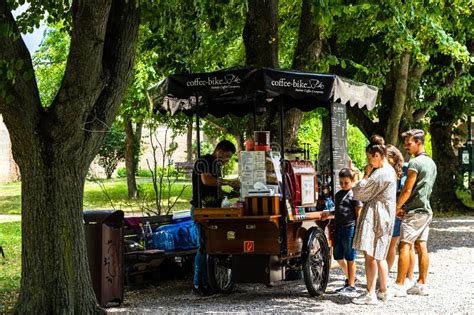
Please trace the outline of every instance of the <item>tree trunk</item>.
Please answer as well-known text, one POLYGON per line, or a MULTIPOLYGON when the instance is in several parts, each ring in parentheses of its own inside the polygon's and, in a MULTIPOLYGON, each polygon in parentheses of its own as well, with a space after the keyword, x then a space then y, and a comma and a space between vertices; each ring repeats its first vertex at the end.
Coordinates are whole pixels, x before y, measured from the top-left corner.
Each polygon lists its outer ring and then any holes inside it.
POLYGON ((327 114, 322 116, 322 125, 321 140, 319 152, 318 157, 318 171, 322 173, 328 172, 331 168, 331 159, 332 161, 331 153, 332 155, 331 146, 331 115, 329 111, 327 114))
MULTIPOLYGON (((38 153, 18 160, 23 177, 22 182, 22 266, 21 288, 17 309, 19 314, 91 314, 101 312, 96 303, 96 298, 92 289, 87 258, 83 225, 82 208, 83 190, 87 166, 79 164, 77 156, 67 156, 57 146, 49 150, 43 150, 43 154, 38 153)), ((38 144, 37 148, 45 146, 38 144)))
POLYGON ((374 123, 361 109, 356 106, 352 107, 353 106, 347 106, 347 115, 349 120, 353 125, 357 126, 367 139, 369 139, 371 135, 375 133, 375 131, 379 124, 374 123))
POLYGON ((248 8, 245 25, 243 31, 243 38, 246 51, 246 63, 248 66, 263 67, 278 67, 279 63, 278 58, 278 0, 248 0, 247 4, 248 8))
MULTIPOLYGON (((10 134, 13 154, 22 175, 22 272, 20 294, 16 309, 19 314, 91 314, 100 312, 91 284, 85 244, 82 207, 84 183, 89 166, 102 144, 107 126, 111 125, 121 102, 134 64, 136 43, 138 37, 139 9, 135 1, 114 0, 97 2, 83 1, 73 1, 70 13, 72 17, 71 42, 66 69, 57 95, 50 107, 45 109, 41 104, 35 78, 19 75, 12 82, 2 76, 0 84, 14 98, 9 102, 0 96, 0 110, 10 134)), ((0 60, 23 60, 22 73, 34 73, 30 55, 20 35, 15 21, 5 0, 0 0, 0 25, 6 26, 13 32, 12 36, 0 36, 0 60)))
POLYGON ((418 97, 419 92, 420 88, 420 83, 422 76, 428 67, 427 65, 421 65, 414 63, 410 68, 408 79, 407 96, 405 108, 405 118, 400 126, 405 130, 409 130, 425 116, 429 110, 429 108, 424 108, 415 110, 415 104, 418 97))
POLYGON ((193 135, 193 120, 194 119, 190 118, 187 129, 187 137, 186 148, 187 146, 186 153, 186 161, 190 163, 191 162, 193 162, 193 145, 192 141, 193 135))
POLYGON ((385 135, 385 142, 397 146, 399 141, 399 135, 400 125, 405 107, 405 103, 407 95, 408 78, 408 74, 411 54, 406 52, 402 54, 398 68, 396 80, 396 84, 394 101, 392 107, 388 121, 387 127, 385 135))
MULTIPOLYGON (((299 32, 298 37, 298 41, 292 66, 293 69, 304 70, 315 70, 315 66, 319 62, 320 56, 323 46, 323 42, 321 34, 322 27, 316 25, 314 7, 309 0, 303 0, 301 10, 299 32)), ((296 143, 297 134, 303 118, 303 112, 295 108, 288 110, 285 114, 284 126, 285 142, 285 147, 293 147, 296 143)))
MULTIPOLYGON (((243 39, 246 52, 246 65, 254 67, 265 67, 276 68, 279 66, 278 53, 278 0, 247 0, 248 9, 243 34, 243 39)), ((280 128, 279 127, 278 106, 271 106, 265 114, 257 118, 257 130, 263 130, 270 131, 271 141, 275 143, 278 138, 280 128)))
POLYGON ((459 169, 458 160, 454 153, 452 143, 452 132, 454 124, 460 118, 455 115, 463 112, 458 110, 462 104, 461 100, 451 99, 444 105, 436 107, 437 115, 431 118, 430 129, 432 149, 433 159, 437 166, 437 177, 434 186, 431 199, 432 206, 435 210, 442 211, 456 210, 465 209, 464 205, 458 200, 455 191, 458 186, 455 179, 459 169))
POLYGON ((141 121, 137 123, 135 131, 133 129, 133 125, 130 119, 126 117, 125 124, 125 132, 126 136, 125 147, 125 163, 126 167, 127 179, 128 199, 133 199, 138 197, 138 193, 136 181, 136 174, 138 165, 139 157, 141 136, 142 132, 143 122, 141 121))

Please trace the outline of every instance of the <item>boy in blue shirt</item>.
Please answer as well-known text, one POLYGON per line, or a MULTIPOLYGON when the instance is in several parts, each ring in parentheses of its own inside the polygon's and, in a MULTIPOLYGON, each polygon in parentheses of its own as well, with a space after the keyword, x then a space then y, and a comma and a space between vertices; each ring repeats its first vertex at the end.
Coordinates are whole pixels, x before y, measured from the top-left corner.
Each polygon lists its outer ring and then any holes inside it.
POLYGON ((346 276, 345 285, 336 291, 343 295, 352 296, 356 295, 355 281, 356 267, 355 263, 356 251, 352 246, 355 230, 355 226, 357 218, 362 208, 362 202, 353 199, 352 189, 354 182, 354 173, 348 168, 342 168, 339 173, 339 181, 341 189, 335 195, 335 224, 334 245, 333 252, 334 258, 338 263, 346 276))

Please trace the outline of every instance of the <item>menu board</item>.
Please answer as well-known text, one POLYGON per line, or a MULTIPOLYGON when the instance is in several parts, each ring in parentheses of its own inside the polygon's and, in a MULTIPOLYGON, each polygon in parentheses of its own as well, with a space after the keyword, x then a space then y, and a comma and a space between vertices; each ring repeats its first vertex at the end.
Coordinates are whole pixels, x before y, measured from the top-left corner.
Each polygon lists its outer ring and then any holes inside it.
POLYGON ((333 169, 333 175, 332 182, 334 186, 334 192, 336 192, 340 189, 338 177, 339 171, 343 168, 348 167, 347 133, 346 108, 345 104, 336 103, 331 104, 331 135, 332 147, 333 169))
POLYGON ((301 204, 304 205, 311 205, 311 206, 315 205, 316 200, 315 199, 315 176, 313 175, 301 175, 301 204))
POLYGON ((239 174, 241 185, 240 190, 242 199, 243 198, 248 196, 248 191, 254 189, 254 183, 260 182, 266 184, 265 152, 266 151, 241 151, 240 155, 239 168, 239 174))

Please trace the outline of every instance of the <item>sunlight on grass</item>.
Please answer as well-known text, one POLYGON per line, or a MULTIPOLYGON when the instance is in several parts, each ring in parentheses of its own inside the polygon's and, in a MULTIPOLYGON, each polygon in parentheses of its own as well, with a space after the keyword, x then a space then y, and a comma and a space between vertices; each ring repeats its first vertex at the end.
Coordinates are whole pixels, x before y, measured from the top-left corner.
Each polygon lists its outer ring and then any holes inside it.
POLYGON ((5 255, 5 260, 0 255, 0 314, 11 312, 17 298, 20 285, 21 265, 21 222, 11 222, 9 223, 4 223, 0 224, 0 243, 3 248, 5 255))
POLYGON ((21 182, 16 182, 14 183, 4 183, 0 184, 0 214, 21 214, 21 182))
MULTIPOLYGON (((126 179, 117 179, 94 181, 86 181, 83 204, 85 209, 113 209, 126 211, 140 213, 145 204, 149 207, 154 198, 153 186, 149 178, 139 178, 138 183, 141 197, 136 200, 129 200, 127 196, 127 188, 126 179)), ((21 182, 0 185, 0 214, 21 214, 21 182)), ((189 202, 192 197, 192 186, 190 181, 178 181, 171 187, 171 201, 174 201, 184 186, 186 186, 183 193, 176 204, 173 210, 180 210, 190 208, 189 202)), ((167 205, 167 195, 161 197, 163 205, 167 205)))
POLYGON ((471 209, 474 209, 474 202, 472 199, 470 191, 465 189, 459 189, 456 191, 456 195, 465 206, 471 209))
MULTIPOLYGON (((86 184, 84 198, 84 209, 114 209, 137 213, 141 213, 142 209, 152 207, 155 197, 152 183, 146 179, 141 179, 138 184, 140 197, 135 200, 128 199, 127 194, 127 183, 123 178, 118 180, 114 180, 87 182, 86 184)), ((188 181, 176 182, 171 188, 171 193, 170 204, 174 201, 184 187, 183 193, 173 208, 173 210, 189 209, 189 202, 192 197, 192 186, 189 180, 188 181)), ((167 192, 161 199, 163 207, 168 205, 167 192)))

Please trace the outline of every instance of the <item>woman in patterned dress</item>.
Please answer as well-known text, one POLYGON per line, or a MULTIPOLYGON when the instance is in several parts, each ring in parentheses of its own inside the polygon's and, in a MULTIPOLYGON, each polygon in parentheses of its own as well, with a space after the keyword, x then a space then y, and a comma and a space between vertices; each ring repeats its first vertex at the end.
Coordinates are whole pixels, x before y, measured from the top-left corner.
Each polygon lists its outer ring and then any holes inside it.
POLYGON ((353 190, 353 198, 362 201, 364 204, 361 214, 357 222, 354 240, 353 247, 363 252, 365 259, 365 267, 367 282, 367 292, 359 297, 352 300, 355 304, 373 304, 377 303, 377 298, 383 301, 387 301, 387 291, 388 271, 386 259, 394 224, 396 207, 396 200, 397 178, 395 171, 386 159, 387 153, 384 140, 381 136, 375 135, 370 138, 370 142, 366 149, 368 164, 364 170, 364 178, 354 185, 353 190), (375 290, 377 275, 379 280, 380 288, 376 295, 375 290))

